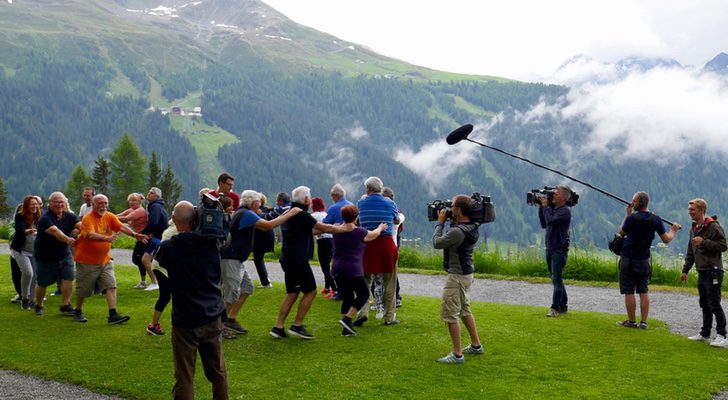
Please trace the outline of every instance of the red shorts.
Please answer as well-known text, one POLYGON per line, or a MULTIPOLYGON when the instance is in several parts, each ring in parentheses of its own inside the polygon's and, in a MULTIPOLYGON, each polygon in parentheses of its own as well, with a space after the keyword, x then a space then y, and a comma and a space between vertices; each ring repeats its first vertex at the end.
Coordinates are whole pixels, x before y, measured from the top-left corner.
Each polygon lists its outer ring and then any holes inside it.
POLYGON ((392 273, 396 266, 398 255, 398 250, 391 236, 380 236, 374 240, 368 243, 364 253, 364 274, 392 273))

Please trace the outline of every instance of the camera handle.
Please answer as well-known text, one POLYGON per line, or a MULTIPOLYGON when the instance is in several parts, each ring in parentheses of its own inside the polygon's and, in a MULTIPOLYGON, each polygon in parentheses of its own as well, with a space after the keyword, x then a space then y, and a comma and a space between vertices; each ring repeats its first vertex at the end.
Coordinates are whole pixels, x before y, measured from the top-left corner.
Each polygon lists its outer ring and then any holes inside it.
MULTIPOLYGON (((557 174, 595 190, 609 197, 627 205, 632 203, 593 185, 573 177, 561 172, 525 158, 505 151, 501 149, 478 142, 468 138, 467 135, 454 143, 448 143, 452 145, 463 139, 481 146, 501 153, 512 157, 557 174)), ((672 226, 674 223, 661 217, 660 218, 662 221, 672 226)))

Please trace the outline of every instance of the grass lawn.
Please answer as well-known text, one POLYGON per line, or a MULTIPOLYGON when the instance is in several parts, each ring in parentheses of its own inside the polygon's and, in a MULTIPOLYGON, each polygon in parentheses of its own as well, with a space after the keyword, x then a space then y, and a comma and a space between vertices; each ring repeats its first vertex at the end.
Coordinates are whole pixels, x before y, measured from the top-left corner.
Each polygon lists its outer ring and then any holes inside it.
MULTIPOLYGON (((273 289, 259 290, 249 299, 239 319, 251 332, 225 344, 231 398, 297 398, 308 399, 335 398, 414 398, 421 399, 464 398, 601 398, 708 399, 728 383, 728 352, 671 334, 665 326, 653 320, 648 331, 616 327, 616 316, 575 311, 557 319, 545 319, 546 308, 476 303, 472 304, 486 349, 485 356, 467 356, 465 365, 440 365, 434 361, 450 351, 449 337, 439 318, 439 300, 435 298, 406 297, 398 316, 404 323, 388 328, 372 320, 353 338, 339 337, 338 303, 318 298, 305 322, 317 339, 308 342, 295 338, 276 340, 268 336, 283 295, 282 283, 273 289)), ((78 325, 57 313, 59 297, 48 297, 45 316, 38 317, 6 301, 13 295, 9 276, 9 257, 0 255, 0 270, 4 271, 0 285, 0 367, 56 380, 80 384, 95 391, 130 398, 167 399, 174 380, 169 336, 153 337, 144 334, 157 294, 129 289, 138 279, 136 267, 118 266, 117 273, 120 288, 119 311, 133 316, 130 322, 122 326, 106 326, 106 303, 99 295, 89 300, 83 310, 90 322, 78 325)), ((199 398, 210 398, 210 388, 198 364, 197 385, 199 398)), ((161 322, 165 330, 171 329, 168 311, 161 322)))

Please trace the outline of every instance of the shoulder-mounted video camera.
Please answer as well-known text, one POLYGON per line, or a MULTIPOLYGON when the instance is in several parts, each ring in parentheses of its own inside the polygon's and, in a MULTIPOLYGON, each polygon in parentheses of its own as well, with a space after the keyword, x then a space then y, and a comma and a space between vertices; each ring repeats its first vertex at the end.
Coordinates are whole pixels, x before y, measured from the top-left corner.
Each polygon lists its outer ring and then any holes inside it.
MULTIPOLYGON (((534 189, 527 193, 527 197, 526 201, 528 205, 535 206, 541 206, 541 198, 546 197, 548 202, 549 207, 553 205, 553 196, 558 187, 552 187, 546 186, 542 189, 534 189)), ((568 189, 570 193, 569 200, 566 201, 565 205, 571 207, 577 205, 579 197, 578 193, 577 193, 570 189, 568 189)))
MULTIPOLYGON (((477 191, 471 195, 471 210, 468 216, 472 222, 480 224, 493 222, 496 218, 495 209, 495 205, 491 201, 490 196, 481 196, 477 191)), ((427 215, 429 221, 436 221, 440 210, 445 209, 447 218, 451 219, 453 218, 452 209, 452 200, 435 200, 432 202, 427 204, 427 215)))
POLYGON ((224 212, 224 208, 221 203, 219 197, 206 193, 200 199, 199 206, 195 208, 195 218, 193 224, 193 232, 202 237, 212 239, 226 240, 230 229, 230 216, 224 212))

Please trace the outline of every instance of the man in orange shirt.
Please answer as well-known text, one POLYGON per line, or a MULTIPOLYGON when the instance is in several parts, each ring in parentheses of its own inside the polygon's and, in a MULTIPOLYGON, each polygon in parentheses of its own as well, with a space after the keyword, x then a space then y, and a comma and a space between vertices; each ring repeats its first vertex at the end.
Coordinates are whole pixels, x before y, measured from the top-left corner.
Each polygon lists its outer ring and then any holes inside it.
POLYGON ((121 223, 115 215, 108 211, 108 198, 102 194, 97 194, 92 201, 92 211, 85 215, 81 224, 81 232, 77 241, 74 256, 76 264, 76 310, 72 321, 79 322, 88 322, 82 313, 82 308, 85 298, 93 294, 94 286, 97 280, 101 289, 105 294, 109 309, 108 324, 112 325, 128 321, 131 317, 119 314, 116 310, 116 282, 112 258, 110 254, 111 246, 121 231, 137 240, 146 241, 146 236, 136 232, 121 223))

